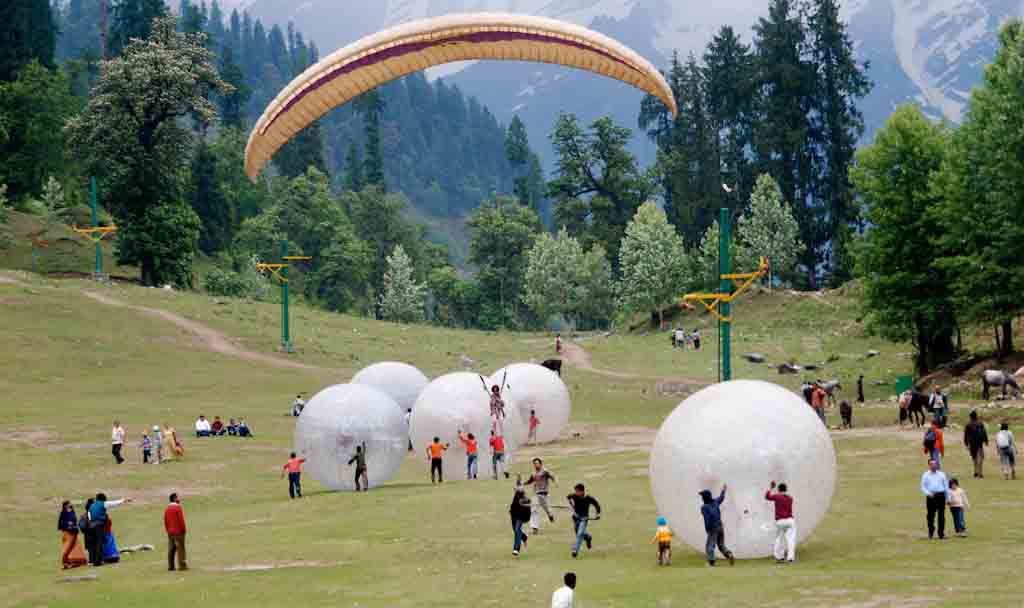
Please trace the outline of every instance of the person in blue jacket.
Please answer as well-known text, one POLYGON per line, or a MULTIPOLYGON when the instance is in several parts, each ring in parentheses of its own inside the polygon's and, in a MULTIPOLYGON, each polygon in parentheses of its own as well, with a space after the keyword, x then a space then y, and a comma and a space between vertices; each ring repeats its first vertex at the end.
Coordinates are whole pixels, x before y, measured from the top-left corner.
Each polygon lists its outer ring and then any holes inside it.
POLYGON ((724 555, 731 565, 735 564, 734 554, 725 546, 724 531, 724 526, 722 521, 720 507, 725 498, 727 486, 723 485, 720 495, 715 499, 710 490, 703 490, 699 493, 703 502, 701 509, 707 535, 706 546, 706 556, 709 566, 715 566, 716 560, 716 549, 724 555))

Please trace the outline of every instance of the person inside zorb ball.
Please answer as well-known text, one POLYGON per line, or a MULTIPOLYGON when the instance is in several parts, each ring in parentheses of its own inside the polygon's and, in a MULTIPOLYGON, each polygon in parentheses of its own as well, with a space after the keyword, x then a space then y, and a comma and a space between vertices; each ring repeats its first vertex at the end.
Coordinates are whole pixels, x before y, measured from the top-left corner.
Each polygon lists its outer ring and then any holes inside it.
POLYGON ((659 428, 650 456, 650 475, 655 504, 679 538, 698 551, 705 552, 707 536, 701 512, 701 491, 709 490, 716 497, 724 484, 729 488, 720 510, 725 533, 725 545, 739 558, 772 557, 776 539, 775 504, 765 498, 770 482, 785 483, 792 502, 798 544, 808 538, 829 509, 836 481, 835 452, 827 429, 804 401, 783 387, 762 381, 739 380, 716 384, 699 391, 679 404, 659 428))
POLYGON ((323 485, 334 490, 355 490, 357 476, 371 488, 390 480, 397 473, 407 453, 408 436, 403 412, 392 398, 375 388, 358 384, 341 384, 329 387, 317 393, 307 404, 297 422, 294 434, 295 451, 306 460, 306 472, 323 485), (362 455, 362 461, 356 458, 358 446, 362 455), (366 463, 365 471, 359 471, 360 463, 366 463))

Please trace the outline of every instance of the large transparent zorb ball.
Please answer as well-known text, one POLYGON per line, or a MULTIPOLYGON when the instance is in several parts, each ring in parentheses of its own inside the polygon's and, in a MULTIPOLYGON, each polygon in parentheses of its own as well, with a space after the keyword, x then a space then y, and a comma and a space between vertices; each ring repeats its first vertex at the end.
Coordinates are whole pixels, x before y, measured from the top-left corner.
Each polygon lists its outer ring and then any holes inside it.
POLYGON ((569 422, 571 411, 571 402, 568 389, 558 374, 540 365, 529 363, 516 363, 507 366, 493 373, 487 382, 492 385, 500 385, 504 379, 502 393, 504 400, 516 410, 519 416, 518 424, 509 424, 506 437, 511 437, 513 445, 520 445, 527 440, 531 410, 535 410, 540 423, 537 429, 537 442, 544 443, 554 441, 569 422))
POLYGON ((378 389, 391 397, 400 407, 403 412, 412 408, 421 391, 426 387, 429 382, 428 378, 416 367, 402 362, 387 361, 373 364, 361 370, 352 378, 351 383, 370 386, 378 389))
POLYGON ((415 450, 420 458, 426 458, 426 451, 435 436, 451 447, 443 455, 443 471, 446 480, 466 479, 467 450, 458 437, 458 430, 474 434, 478 443, 478 478, 489 478, 491 463, 489 440, 491 427, 490 400, 483 379, 477 374, 466 372, 456 372, 441 376, 431 381, 421 393, 414 406, 410 422, 410 436, 415 450))
POLYGON ((721 509, 726 545, 739 558, 757 558, 771 556, 775 538, 774 505, 763 498, 772 480, 786 483, 793 500, 798 543, 809 537, 830 507, 836 479, 836 464, 833 446, 828 431, 805 401, 780 386, 762 381, 738 380, 711 385, 687 398, 671 413, 659 429, 650 455, 650 475, 652 490, 659 514, 666 517, 675 534, 696 550, 704 552, 706 537, 698 492, 707 488, 717 498, 724 483, 729 487, 721 509))
POLYGON ((356 384, 338 384, 320 391, 309 400, 297 422, 294 434, 295 452, 306 458, 305 471, 324 486, 334 490, 355 490, 355 463, 348 465, 349 460, 355 455, 356 447, 365 445, 368 481, 371 488, 391 479, 398 471, 407 453, 408 436, 403 412, 391 397, 372 387, 356 384))

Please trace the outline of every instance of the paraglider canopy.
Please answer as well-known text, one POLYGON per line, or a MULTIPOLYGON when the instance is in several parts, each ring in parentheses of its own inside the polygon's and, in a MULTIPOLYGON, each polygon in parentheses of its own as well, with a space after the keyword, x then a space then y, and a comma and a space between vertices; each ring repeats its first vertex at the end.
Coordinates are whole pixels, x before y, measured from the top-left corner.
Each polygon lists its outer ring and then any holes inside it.
POLYGON ((485 59, 551 63, 586 70, 620 80, 657 97, 676 115, 677 107, 671 90, 661 73, 639 54, 609 37, 580 26, 548 18, 502 13, 468 13, 420 20, 396 26, 366 37, 336 51, 309 68, 287 85, 269 105, 255 125, 246 146, 245 171, 253 181, 278 149, 305 127, 334 108, 382 84, 430 67, 457 61, 485 59))

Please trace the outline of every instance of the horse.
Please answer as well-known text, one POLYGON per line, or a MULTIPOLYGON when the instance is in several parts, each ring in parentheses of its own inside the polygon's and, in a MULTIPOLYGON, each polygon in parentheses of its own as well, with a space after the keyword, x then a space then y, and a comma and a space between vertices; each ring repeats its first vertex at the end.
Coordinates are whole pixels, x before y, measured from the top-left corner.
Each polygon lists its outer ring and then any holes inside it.
POLYGON ((899 398, 899 422, 901 426, 908 419, 918 427, 923 427, 926 417, 924 413, 928 406, 928 395, 914 391, 908 390, 902 393, 899 398))
POLYGON ((1002 387, 1002 395, 1005 399, 1007 392, 1007 385, 1013 388, 1013 394, 1015 398, 1020 396, 1020 388, 1014 377, 1009 373, 999 370, 987 370, 982 373, 983 392, 982 399, 989 400, 989 386, 1002 387))
POLYGON ((835 406, 835 398, 834 393, 840 391, 842 388, 839 380, 824 381, 819 380, 815 383, 826 393, 830 405, 835 406))

